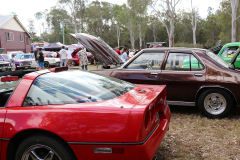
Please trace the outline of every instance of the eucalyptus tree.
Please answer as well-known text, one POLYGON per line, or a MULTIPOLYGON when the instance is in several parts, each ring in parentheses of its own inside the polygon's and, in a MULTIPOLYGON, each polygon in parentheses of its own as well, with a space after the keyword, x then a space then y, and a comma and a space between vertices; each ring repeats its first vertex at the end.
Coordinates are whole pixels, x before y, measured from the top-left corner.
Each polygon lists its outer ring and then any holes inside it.
POLYGON ((124 11, 123 6, 118 5, 114 5, 112 9, 114 21, 114 23, 116 27, 117 41, 118 47, 120 47, 120 39, 123 25, 123 21, 124 22, 126 17, 124 17, 124 13, 123 13, 124 11))
POLYGON ((142 46, 142 40, 145 35, 147 23, 147 7, 149 0, 128 0, 128 4, 131 10, 135 16, 135 21, 137 25, 138 29, 138 35, 139 41, 139 45, 142 46))
POLYGON ((192 5, 192 0, 191 1, 191 20, 193 35, 193 42, 195 48, 196 46, 196 31, 198 16, 198 7, 192 5))
POLYGON ((232 14, 231 13, 232 19, 232 29, 231 38, 231 42, 236 42, 236 22, 238 18, 239 20, 240 16, 237 17, 237 13, 238 9, 239 0, 230 0, 231 4, 232 14))
POLYGON ((85 2, 86 4, 87 0, 59 0, 59 3, 65 6, 62 6, 69 11, 70 11, 70 14, 73 20, 73 24, 75 32, 76 34, 79 30, 80 33, 82 29, 82 21, 83 15, 85 8, 85 2))
POLYGON ((36 35, 36 31, 34 25, 34 20, 32 19, 28 19, 29 25, 28 24, 28 29, 27 29, 31 37, 31 41, 34 42, 39 42, 40 40, 40 38, 36 35))
MULTIPOLYGON (((61 41, 60 38, 61 35, 62 37, 62 29, 60 24, 63 20, 65 23, 65 27, 67 28, 72 27, 71 22, 71 16, 69 15, 68 14, 66 10, 61 8, 57 8, 53 7, 47 15, 47 21, 52 27, 52 34, 51 32, 52 37, 51 38, 51 42, 54 42, 61 41)), ((69 35, 64 34, 67 36, 69 35)), ((48 34, 43 34, 46 35, 48 34)))
POLYGON ((86 23, 86 31, 89 33, 99 37, 105 40, 106 40, 106 42, 112 43, 113 41, 113 34, 116 33, 114 27, 113 28, 114 20, 114 16, 112 8, 113 8, 113 4, 106 2, 93 1, 93 2, 89 4, 89 5, 86 9, 85 19, 86 23))
POLYGON ((169 40, 169 47, 173 47, 174 45, 174 31, 175 21, 176 11, 176 7, 181 0, 150 0, 150 5, 156 13, 157 14, 159 19, 165 27, 167 31, 169 40), (167 21, 169 24, 169 25, 165 22, 167 21), (160 8, 158 7, 159 5, 160 7, 160 8))

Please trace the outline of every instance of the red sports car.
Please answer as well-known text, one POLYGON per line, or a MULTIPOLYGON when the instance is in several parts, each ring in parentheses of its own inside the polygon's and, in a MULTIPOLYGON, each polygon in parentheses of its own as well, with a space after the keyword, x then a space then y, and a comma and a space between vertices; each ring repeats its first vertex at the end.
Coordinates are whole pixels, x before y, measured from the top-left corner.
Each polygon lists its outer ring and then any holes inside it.
POLYGON ((87 160, 125 160, 129 159, 144 160, 150 160, 154 158, 155 153, 163 138, 168 128, 171 115, 166 99, 166 86, 136 85, 120 80, 86 71, 72 70, 62 67, 30 73, 24 76, 21 80, 15 81, 19 77, 1 77, 0 87, 0 110, 1 160, 44 160, 74 160, 78 159, 87 160))

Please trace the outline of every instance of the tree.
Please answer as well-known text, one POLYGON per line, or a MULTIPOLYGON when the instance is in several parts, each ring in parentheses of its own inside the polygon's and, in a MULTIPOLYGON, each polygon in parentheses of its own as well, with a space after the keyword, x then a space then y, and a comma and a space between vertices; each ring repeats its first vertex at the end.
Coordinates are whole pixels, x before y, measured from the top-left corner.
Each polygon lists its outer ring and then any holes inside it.
POLYGON ((240 16, 237 17, 237 11, 239 0, 229 0, 231 1, 232 15, 231 13, 232 19, 232 29, 231 38, 231 42, 236 42, 236 22, 238 18, 239 20, 240 16))
POLYGON ((135 19, 138 29, 139 45, 142 46, 142 42, 143 36, 144 36, 146 31, 146 27, 143 26, 146 26, 147 22, 146 16, 147 14, 147 10, 148 0, 128 0, 128 5, 129 5, 131 10, 135 16, 135 19))
POLYGON ((85 7, 85 4, 86 0, 59 0, 60 5, 61 4, 63 4, 70 10, 70 14, 73 19, 73 23, 75 32, 76 34, 78 30, 78 25, 79 27, 79 31, 81 34, 82 26, 82 19, 84 11, 83 11, 85 7))
MULTIPOLYGON (((157 3, 161 0, 151 0, 150 4, 151 6, 158 16, 159 19, 165 27, 167 31, 169 40, 169 47, 173 47, 174 45, 174 33, 175 17, 176 7, 180 0, 163 0, 163 1, 166 6, 165 13, 164 13, 159 9, 156 8, 156 6, 160 6, 161 5, 157 3), (164 20, 168 20, 166 21, 169 22, 169 27, 167 24, 164 20)), ((163 6, 162 4, 161 6, 163 6)))
POLYGON ((29 24, 28 27, 28 31, 31 37, 31 41, 34 42, 39 42, 40 40, 40 39, 36 34, 36 32, 34 26, 34 20, 30 19, 28 19, 29 24))
POLYGON ((198 8, 197 7, 193 7, 192 2, 192 0, 191 1, 191 21, 193 33, 193 43, 195 48, 196 46, 196 30, 198 15, 198 8))

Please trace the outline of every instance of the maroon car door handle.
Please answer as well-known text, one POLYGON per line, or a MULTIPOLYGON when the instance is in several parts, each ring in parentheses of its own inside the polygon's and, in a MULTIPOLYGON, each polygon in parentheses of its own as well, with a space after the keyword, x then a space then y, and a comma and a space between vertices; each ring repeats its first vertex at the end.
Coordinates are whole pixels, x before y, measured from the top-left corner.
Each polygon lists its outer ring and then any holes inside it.
POLYGON ((193 74, 197 77, 202 77, 204 75, 202 74, 193 74))
POLYGON ((156 72, 151 72, 151 75, 158 75, 158 73, 156 72))

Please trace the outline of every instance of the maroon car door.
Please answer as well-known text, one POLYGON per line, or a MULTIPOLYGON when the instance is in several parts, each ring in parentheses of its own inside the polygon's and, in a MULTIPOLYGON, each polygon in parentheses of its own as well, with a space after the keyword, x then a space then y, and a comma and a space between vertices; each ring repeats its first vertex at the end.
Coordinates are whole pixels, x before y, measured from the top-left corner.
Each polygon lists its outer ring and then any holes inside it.
POLYGON ((131 62, 127 64, 121 69, 114 70, 111 76, 115 78, 121 79, 132 83, 139 84, 145 84, 158 85, 161 74, 161 67, 165 53, 163 52, 155 52, 157 51, 152 52, 148 51, 149 52, 144 52, 139 55, 135 56, 131 62))
POLYGON ((205 70, 206 70, 203 64, 199 58, 193 53, 185 53, 169 52, 164 63, 165 67, 164 66, 161 74, 160 83, 161 84, 167 85, 167 99, 169 104, 176 105, 187 105, 191 106, 195 105, 195 100, 197 92, 205 80, 205 70))

